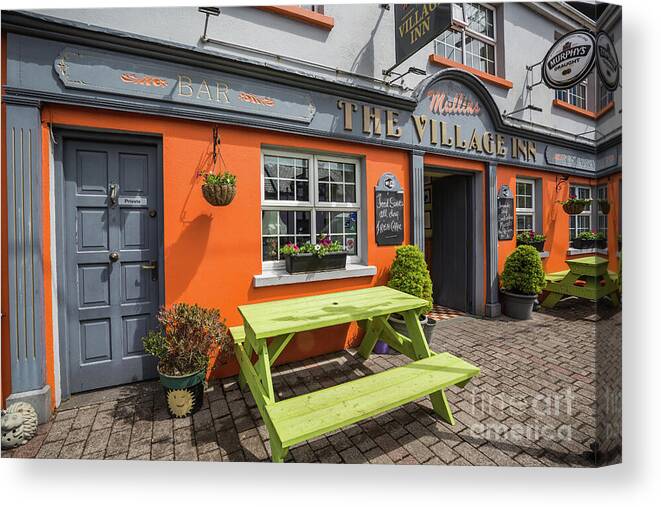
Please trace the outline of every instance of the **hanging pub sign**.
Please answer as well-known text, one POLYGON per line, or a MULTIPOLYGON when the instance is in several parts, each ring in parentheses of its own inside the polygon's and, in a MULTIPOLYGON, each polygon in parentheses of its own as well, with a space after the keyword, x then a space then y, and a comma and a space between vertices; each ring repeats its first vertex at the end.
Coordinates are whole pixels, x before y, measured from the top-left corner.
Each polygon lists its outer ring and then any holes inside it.
POLYGON ((599 76, 605 87, 610 91, 614 91, 619 85, 619 61, 614 43, 608 34, 603 31, 599 31, 596 37, 596 64, 599 76))
POLYGON ((378 245, 402 245, 404 238, 404 194, 403 189, 395 176, 390 173, 384 173, 379 179, 375 188, 375 229, 376 241, 378 245))
POLYGON ((429 4, 395 4, 394 8, 395 28, 395 43, 396 65, 405 60, 433 40, 451 25, 451 3, 431 3, 429 4))
POLYGON ((511 240, 514 236, 514 200, 512 192, 508 185, 502 185, 497 196, 497 216, 498 238, 499 241, 506 240, 511 240))
POLYGON ((545 56, 542 62, 542 79, 549 88, 556 89, 568 89, 585 79, 592 69, 595 59, 595 39, 590 31, 582 29, 570 32, 563 36, 554 43, 545 56))

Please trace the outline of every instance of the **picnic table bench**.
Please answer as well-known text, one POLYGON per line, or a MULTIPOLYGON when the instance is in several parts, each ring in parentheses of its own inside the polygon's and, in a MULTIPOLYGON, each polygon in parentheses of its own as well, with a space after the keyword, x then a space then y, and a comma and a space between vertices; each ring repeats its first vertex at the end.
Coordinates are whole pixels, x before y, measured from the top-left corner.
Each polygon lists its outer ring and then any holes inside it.
POLYGON ((546 274, 546 286, 544 290, 549 293, 541 305, 546 308, 553 308, 564 296, 574 296, 590 300, 595 302, 607 295, 615 306, 619 305, 618 288, 614 280, 615 274, 608 271, 608 260, 594 256, 565 261, 571 269, 564 271, 546 274))
POLYGON ((239 306, 239 310, 244 320, 244 325, 230 328, 240 369, 239 381, 242 388, 249 387, 270 436, 271 455, 274 462, 283 462, 289 448, 296 444, 382 413, 425 396, 430 396, 434 411, 450 424, 455 423, 444 389, 454 385, 462 387, 481 370, 477 367, 448 353, 436 354, 429 349, 417 315, 428 302, 387 287, 372 288, 239 306), (357 321, 366 331, 358 352, 365 360, 369 357, 377 340, 381 339, 393 348, 411 358, 413 362, 325 389, 278 401, 274 391, 270 368, 296 333, 346 323, 357 321), (391 313, 402 314, 407 324, 408 336, 397 333, 386 320, 391 313), (253 351, 257 357, 253 364, 253 351))

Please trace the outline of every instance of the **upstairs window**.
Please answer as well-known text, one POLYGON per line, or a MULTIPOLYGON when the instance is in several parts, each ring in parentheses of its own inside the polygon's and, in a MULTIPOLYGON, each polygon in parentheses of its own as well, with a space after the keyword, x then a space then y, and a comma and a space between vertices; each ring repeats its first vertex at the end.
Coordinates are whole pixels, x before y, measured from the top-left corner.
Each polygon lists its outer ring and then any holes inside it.
POLYGON ((495 9, 488 5, 473 3, 465 3, 461 4, 453 4, 452 13, 454 26, 443 32, 435 42, 435 53, 443 57, 493 75, 496 75, 496 52, 495 9))
POLYGON ((598 110, 600 111, 606 108, 609 104, 613 102, 614 98, 613 92, 609 90, 601 83, 599 85, 599 105, 598 110))
POLYGON ((560 100, 582 109, 587 109, 587 81, 584 81, 566 90, 556 90, 556 99, 560 100))

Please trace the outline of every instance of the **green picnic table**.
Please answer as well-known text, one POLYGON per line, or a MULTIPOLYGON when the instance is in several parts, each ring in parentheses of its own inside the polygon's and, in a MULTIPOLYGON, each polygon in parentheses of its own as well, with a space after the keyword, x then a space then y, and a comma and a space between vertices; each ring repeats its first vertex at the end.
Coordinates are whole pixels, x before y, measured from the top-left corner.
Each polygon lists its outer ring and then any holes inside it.
POLYGON ((450 424, 455 424, 444 389, 453 385, 463 386, 480 371, 477 367, 448 353, 436 354, 429 349, 417 316, 426 301, 384 286, 239 306, 245 325, 230 328, 235 344, 235 353, 240 366, 239 382, 242 388, 249 387, 270 436, 271 455, 274 462, 283 462, 290 446, 352 424, 429 395, 435 412, 450 424), (279 401, 275 395, 271 373, 272 366, 296 333, 347 323, 357 321, 366 332, 358 352, 367 360, 378 338, 384 341, 391 347, 412 359, 411 363, 325 389, 279 401), (393 313, 401 314, 406 321, 409 337, 399 334, 387 323, 388 316, 393 313), (257 359, 253 363, 253 351, 257 359))
POLYGON ((546 274, 547 285, 544 290, 549 293, 542 303, 544 308, 553 308, 564 296, 574 296, 590 300, 595 302, 607 295, 615 306, 619 305, 618 289, 613 279, 613 274, 608 272, 608 260, 594 256, 565 261, 570 267, 568 271, 546 274))

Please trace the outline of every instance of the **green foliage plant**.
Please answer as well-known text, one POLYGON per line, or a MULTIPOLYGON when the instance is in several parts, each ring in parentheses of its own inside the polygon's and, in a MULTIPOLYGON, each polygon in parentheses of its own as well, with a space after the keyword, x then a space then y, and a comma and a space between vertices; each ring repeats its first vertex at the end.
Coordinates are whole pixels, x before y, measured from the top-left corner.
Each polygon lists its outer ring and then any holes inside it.
POLYGON ((159 331, 150 331, 143 341, 146 352, 157 358, 159 362, 159 371, 164 374, 172 376, 180 376, 192 374, 208 368, 210 356, 217 351, 221 355, 228 353, 231 349, 232 342, 225 324, 221 318, 219 310, 203 308, 195 304, 178 303, 169 308, 162 307, 157 316, 160 327, 159 331))
POLYGON ((237 177, 231 173, 226 171, 221 173, 203 173, 204 184, 209 185, 236 185, 237 177))
POLYGON ((423 253, 417 246, 409 245, 400 246, 396 251, 396 256, 390 269, 390 276, 387 286, 417 297, 425 300, 429 303, 426 307, 421 309, 421 314, 427 313, 432 307, 433 302, 432 297, 432 280, 423 253))
POLYGON ((504 289, 510 292, 528 295, 540 294, 546 285, 545 279, 545 275, 539 254, 535 248, 529 245, 520 245, 507 257, 501 278, 501 282, 504 289))

